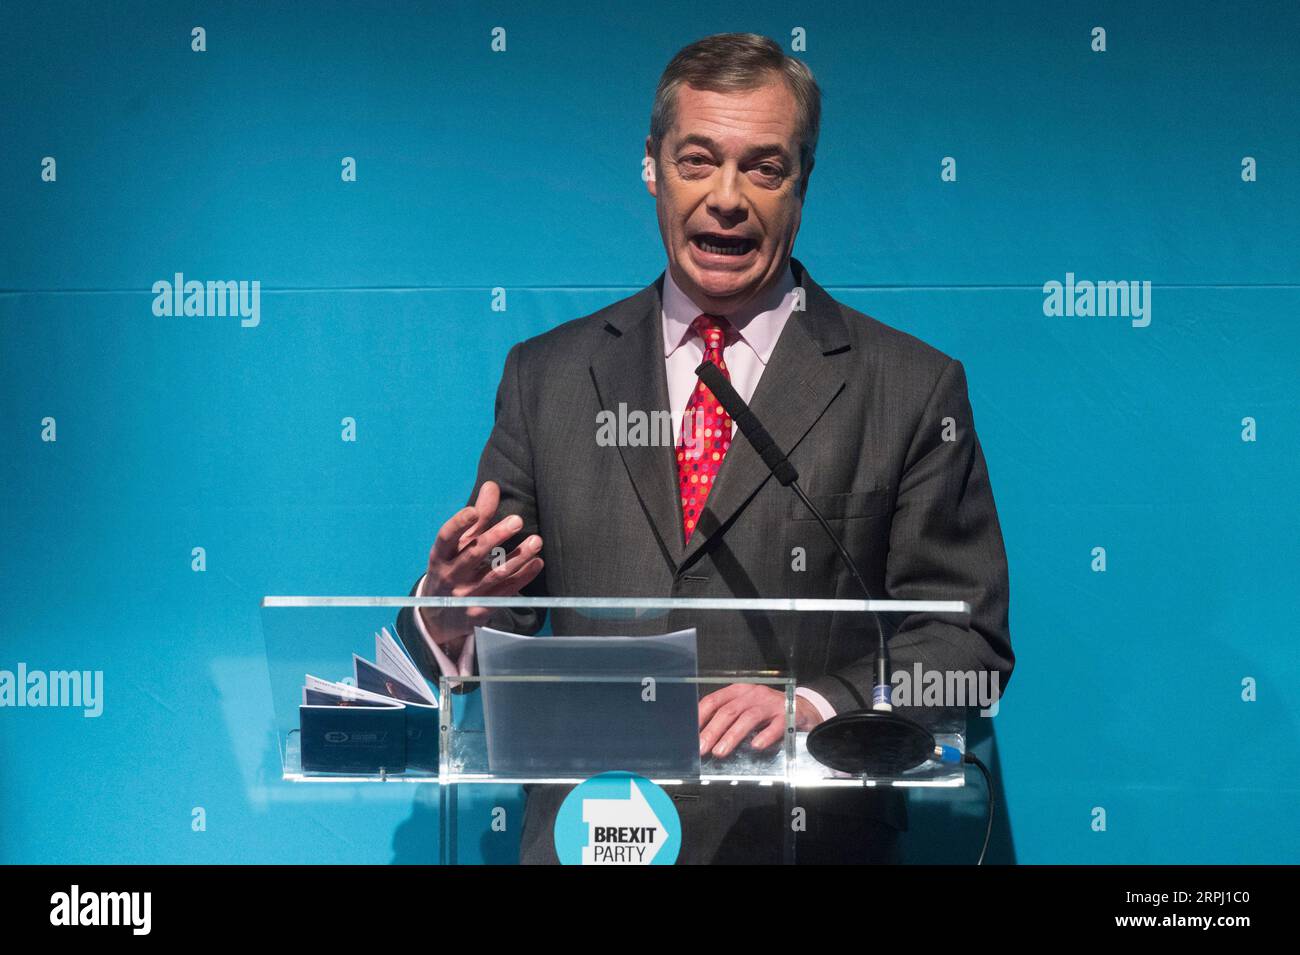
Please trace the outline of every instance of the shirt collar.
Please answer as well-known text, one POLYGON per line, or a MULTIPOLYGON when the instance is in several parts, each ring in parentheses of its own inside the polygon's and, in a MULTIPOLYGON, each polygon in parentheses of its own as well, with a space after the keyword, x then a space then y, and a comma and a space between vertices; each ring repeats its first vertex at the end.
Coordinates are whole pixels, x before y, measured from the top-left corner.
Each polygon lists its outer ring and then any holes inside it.
MULTIPOLYGON (((795 280, 788 262, 781 278, 774 286, 733 314, 725 316, 765 366, 795 303, 795 280)), ((671 355, 686 339, 692 323, 702 311, 674 281, 670 269, 665 269, 662 318, 665 357, 671 355)))

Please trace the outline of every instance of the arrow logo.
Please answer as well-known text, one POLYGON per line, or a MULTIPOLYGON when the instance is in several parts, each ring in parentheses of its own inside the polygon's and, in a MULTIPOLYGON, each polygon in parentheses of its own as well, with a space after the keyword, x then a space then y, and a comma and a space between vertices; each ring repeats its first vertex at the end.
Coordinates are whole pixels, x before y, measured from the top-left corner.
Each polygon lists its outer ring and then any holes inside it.
POLYGON ((650 865, 668 838, 668 831, 647 801, 635 780, 629 779, 629 799, 591 798, 582 801, 582 818, 588 829, 588 844, 582 848, 582 865, 650 865))

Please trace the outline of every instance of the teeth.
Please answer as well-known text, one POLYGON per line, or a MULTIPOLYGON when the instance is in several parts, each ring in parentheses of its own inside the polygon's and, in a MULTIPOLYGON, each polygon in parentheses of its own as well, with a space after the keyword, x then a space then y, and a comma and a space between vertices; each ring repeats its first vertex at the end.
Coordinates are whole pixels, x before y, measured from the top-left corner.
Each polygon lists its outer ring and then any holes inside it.
POLYGON ((707 240, 701 239, 698 244, 704 251, 715 254, 732 255, 743 255, 749 247, 747 242, 737 246, 720 246, 709 243, 707 240))

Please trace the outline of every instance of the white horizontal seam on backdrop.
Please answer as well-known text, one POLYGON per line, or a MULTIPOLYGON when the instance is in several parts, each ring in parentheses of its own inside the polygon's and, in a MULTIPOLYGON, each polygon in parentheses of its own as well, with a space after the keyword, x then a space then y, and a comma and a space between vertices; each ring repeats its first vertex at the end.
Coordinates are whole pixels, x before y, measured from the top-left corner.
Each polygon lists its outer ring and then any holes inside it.
MULTIPOLYGON (((434 286, 290 287, 260 287, 261 292, 274 294, 362 292, 488 292, 499 286, 515 291, 600 292, 639 292, 644 286, 589 285, 581 286, 514 285, 496 286, 467 286, 438 285, 434 286)), ((827 285, 822 287, 829 292, 853 292, 965 290, 976 291, 1025 290, 1042 291, 1040 284, 973 285, 968 283, 947 285, 827 285)), ((43 295, 72 295, 155 294, 149 288, 133 289, 0 289, 0 296, 43 295)), ((1168 284, 1152 282, 1152 288, 1216 290, 1245 289, 1284 290, 1300 288, 1300 283, 1246 283, 1168 284)))

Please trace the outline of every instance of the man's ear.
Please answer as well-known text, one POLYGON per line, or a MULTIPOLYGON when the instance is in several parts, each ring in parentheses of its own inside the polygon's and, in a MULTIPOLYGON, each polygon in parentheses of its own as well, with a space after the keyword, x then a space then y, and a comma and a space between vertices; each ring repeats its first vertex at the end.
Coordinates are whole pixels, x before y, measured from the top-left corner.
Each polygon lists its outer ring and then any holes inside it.
POLYGON ((643 161, 643 176, 649 192, 653 197, 657 198, 657 162, 653 152, 652 138, 648 134, 645 143, 645 157, 643 161))

